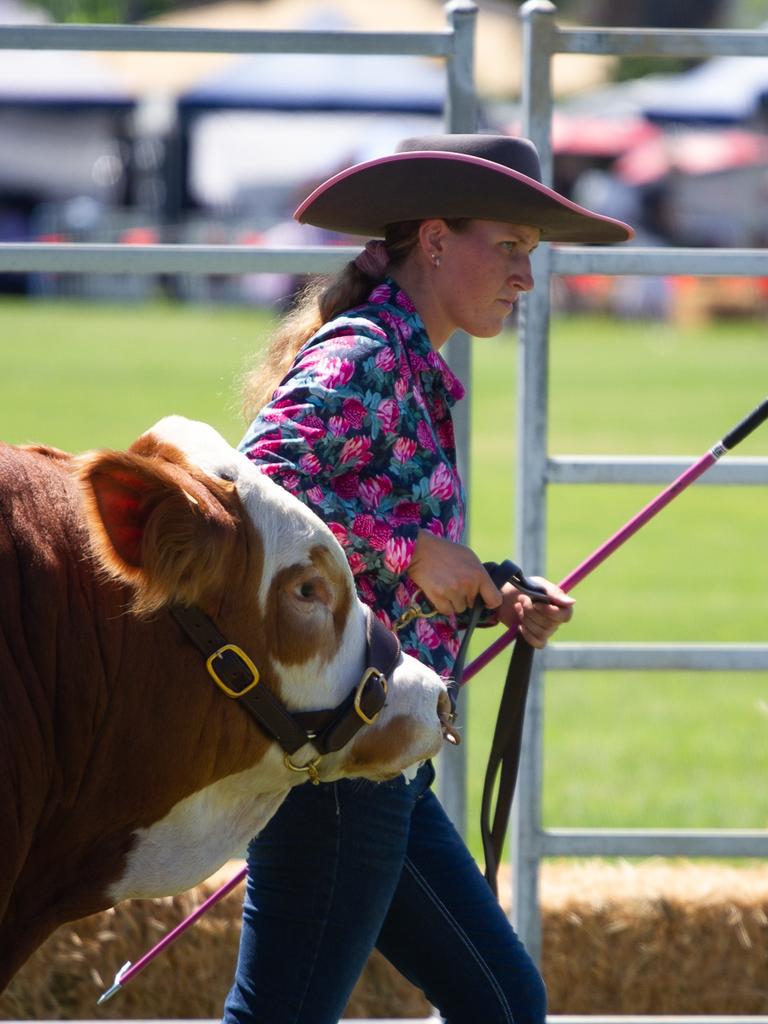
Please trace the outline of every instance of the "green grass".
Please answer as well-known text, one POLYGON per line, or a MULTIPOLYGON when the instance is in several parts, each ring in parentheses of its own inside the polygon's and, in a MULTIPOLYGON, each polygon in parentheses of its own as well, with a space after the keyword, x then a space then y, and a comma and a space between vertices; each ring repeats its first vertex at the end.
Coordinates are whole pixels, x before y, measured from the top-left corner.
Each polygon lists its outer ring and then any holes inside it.
POLYGON ((235 382, 268 329, 268 318, 262 313, 239 310, 157 304, 116 306, 72 303, 30 303, 8 300, 0 303, 0 337, 2 341, 0 437, 9 442, 43 441, 76 452, 90 447, 126 445, 165 414, 177 413, 209 422, 236 445, 242 433, 235 382))
MULTIPOLYGON (((767 827, 768 809, 764 783, 768 769, 768 681, 763 675, 744 673, 577 673, 548 673, 545 685, 544 824, 567 827, 767 827)), ((593 318, 570 318, 553 324, 550 370, 550 453, 555 454, 661 454, 699 456, 765 396, 768 344, 760 324, 724 323, 687 335, 662 325, 617 323, 593 318)), ((698 485, 686 492, 575 590, 577 614, 562 639, 594 641, 763 642, 766 635, 765 563, 768 502, 764 487, 731 488, 698 485)), ((477 548, 484 559, 510 555, 513 532, 514 367, 517 347, 508 339, 476 342, 473 365, 473 481, 471 522, 477 548)), ((549 493, 547 574, 560 580, 657 493, 656 486, 554 486, 549 493)), ((502 666, 494 663, 470 684, 470 841, 475 852, 479 846, 476 818, 486 754, 502 680, 502 666)), ((768 453, 768 434, 764 429, 742 444, 739 455, 768 453)))
MULTIPOLYGON (((549 673, 545 689, 544 821, 551 826, 642 827, 764 827, 768 825, 768 680, 756 673, 549 673)), ((233 381, 269 330, 266 315, 254 311, 153 305, 119 307, 10 301, 1 302, 0 436, 11 442, 39 440, 75 451, 102 445, 124 446, 164 414, 176 412, 211 422, 234 444, 242 433, 233 381)), ((700 455, 765 395, 767 345, 762 324, 727 322, 688 335, 659 324, 618 323, 596 318, 572 318, 554 322, 550 371, 550 453, 700 455)), ((767 499, 765 489, 698 486, 684 494, 576 590, 577 612, 566 639, 598 641, 764 641, 768 611, 765 596, 767 499)), ((482 558, 513 557, 516 341, 509 335, 473 344, 473 429, 471 521, 473 541, 482 558)), ((560 486, 551 488, 548 512, 548 576, 559 580, 654 495, 658 487, 560 486)), ((467 687, 470 845, 479 853, 477 818, 482 779, 503 674, 502 655, 467 687)), ((739 455, 768 453, 768 432, 763 430, 742 444, 739 455)), ((486 632, 475 641, 475 654, 492 639, 486 632)))

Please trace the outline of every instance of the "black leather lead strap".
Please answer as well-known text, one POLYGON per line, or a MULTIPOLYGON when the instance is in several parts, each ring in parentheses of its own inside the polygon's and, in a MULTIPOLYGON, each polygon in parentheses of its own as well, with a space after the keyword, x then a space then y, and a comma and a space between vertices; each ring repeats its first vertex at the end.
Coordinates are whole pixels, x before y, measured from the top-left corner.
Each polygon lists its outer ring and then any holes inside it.
POLYGON ((498 713, 484 781, 481 805, 481 834, 485 863, 485 876, 493 891, 497 895, 497 875, 515 791, 521 752, 525 710, 533 659, 534 649, 521 637, 517 637, 510 661, 498 713), (491 805, 497 777, 498 789, 493 817, 491 822, 491 805))
MULTIPOLYGON (((521 751, 525 709, 534 650, 522 637, 518 635, 512 654, 499 707, 484 783, 481 806, 481 832, 485 861, 485 875, 493 891, 497 895, 497 875, 516 785, 521 751), (491 822, 491 804, 498 777, 498 789, 493 817, 491 822)), ((529 580, 514 562, 507 560, 499 564, 483 563, 497 588, 509 582, 536 601, 547 601, 546 592, 536 584, 529 580)), ((478 599, 473 607, 467 628, 457 657, 454 677, 448 688, 454 708, 460 686, 471 636, 484 610, 484 604, 478 599)))
MULTIPOLYGON (((518 634, 510 661, 500 702, 484 783, 481 804, 481 832, 485 861, 485 876, 493 891, 497 895, 497 875, 515 791, 521 754, 525 711, 533 660, 534 648, 518 634), (498 777, 498 786, 495 807, 491 822, 491 802, 498 777)), ((531 581, 518 569, 517 574, 510 577, 512 583, 536 602, 548 602, 546 590, 531 581)))
POLYGON ((473 634, 486 607, 479 597, 473 606, 454 665, 453 677, 447 681, 448 694, 450 699, 453 716, 456 716, 457 701, 463 675, 470 642, 473 634))
MULTIPOLYGON (((507 582, 513 583, 518 590, 532 597, 534 601, 546 600, 546 595, 542 589, 526 577, 520 567, 509 559, 500 563, 484 562, 483 566, 489 574, 495 586, 500 589, 507 582)), ((486 607, 479 597, 473 606, 455 662, 453 679, 449 680, 447 687, 453 708, 455 712, 457 698, 464 672, 466 660, 472 636, 486 607)))

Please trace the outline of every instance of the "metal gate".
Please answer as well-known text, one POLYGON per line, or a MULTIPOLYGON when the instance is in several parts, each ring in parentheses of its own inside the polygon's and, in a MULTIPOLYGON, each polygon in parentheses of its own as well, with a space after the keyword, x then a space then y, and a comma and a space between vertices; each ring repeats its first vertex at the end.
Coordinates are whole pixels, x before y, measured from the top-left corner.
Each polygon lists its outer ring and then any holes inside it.
MULTIPOLYGON (((542 687, 545 670, 607 669, 768 670, 768 644, 633 645, 557 644, 550 645, 535 661, 512 829, 513 915, 517 929, 532 954, 540 960, 541 942, 538 884, 540 861, 547 856, 659 856, 765 857, 768 853, 767 830, 650 830, 544 829, 542 825, 543 700, 542 687)), ((535 251, 535 292, 525 295, 520 336, 516 513, 516 551, 527 571, 541 573, 545 564, 547 486, 552 483, 668 483, 690 463, 687 459, 549 458, 547 438, 548 413, 549 287, 551 274, 621 274, 766 275, 766 250, 544 246, 535 251)), ((716 55, 768 55, 768 32, 745 31, 560 28, 555 21, 556 7, 547 0, 528 0, 521 9, 524 37, 523 134, 531 138, 539 149, 545 183, 552 180, 551 120, 553 103, 550 82, 552 56, 558 52, 667 57, 706 57, 716 55)), ((706 478, 709 484, 768 484, 768 458, 729 458, 706 478)))

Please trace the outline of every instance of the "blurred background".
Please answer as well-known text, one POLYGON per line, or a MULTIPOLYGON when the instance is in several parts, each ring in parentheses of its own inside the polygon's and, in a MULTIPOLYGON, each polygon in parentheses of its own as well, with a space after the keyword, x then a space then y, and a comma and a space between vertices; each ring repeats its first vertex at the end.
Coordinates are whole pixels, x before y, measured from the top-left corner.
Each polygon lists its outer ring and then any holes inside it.
MULTIPOLYGON (((178 242, 289 245, 328 241, 322 234, 294 224, 290 217, 298 199, 337 168, 389 152, 399 138, 440 128, 445 85, 443 65, 425 58, 306 55, 253 55, 4 51, 0 67, 0 241, 178 242)), ((686 246, 764 246, 768 235, 768 58, 716 58, 700 62, 558 54, 553 63, 555 187, 577 201, 635 224, 638 244, 686 246)), ((254 29, 440 29, 446 21, 441 0, 224 0, 218 4, 153 0, 0 0, 0 23, 91 22, 254 29)), ((761 316, 768 305, 766 279, 597 279, 559 278, 553 298, 557 308, 699 322, 712 315, 761 316)), ((278 275, 174 278, 0 274, 0 293, 128 300, 166 295, 183 300, 282 306, 297 283, 278 275)), ((768 0, 624 0, 560 0, 556 16, 561 23, 678 28, 754 28, 768 23, 768 0)), ((480 0, 475 47, 482 130, 516 133, 521 67, 519 3, 480 0)))

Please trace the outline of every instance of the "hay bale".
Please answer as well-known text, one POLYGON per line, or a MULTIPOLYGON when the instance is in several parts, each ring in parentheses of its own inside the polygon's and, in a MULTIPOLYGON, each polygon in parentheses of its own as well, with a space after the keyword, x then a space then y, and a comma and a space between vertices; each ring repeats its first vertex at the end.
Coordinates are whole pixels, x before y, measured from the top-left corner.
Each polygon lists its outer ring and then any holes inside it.
MULTIPOLYGON (((543 965, 552 1014, 768 1015, 768 867, 733 867, 700 863, 651 861, 638 864, 570 861, 545 865, 542 871, 543 965)), ((189 893, 162 900, 131 901, 58 930, 24 967, 0 999, 0 1019, 218 1018, 233 975, 240 929, 241 887, 212 908, 198 923, 169 947, 113 1000, 97 1008, 96 1000, 128 957, 136 960, 240 868, 235 862, 189 893)), ((378 954, 373 954, 347 1008, 347 1017, 427 1017, 430 1011, 427 1001, 378 954)), ((499 879, 503 903, 508 906, 508 872, 499 879)))
POLYGON ((543 962, 552 1014, 709 1015, 759 1015, 768 1013, 768 868, 693 863, 645 862, 641 864, 589 862, 548 865, 542 874, 543 962))
POLYGON ((125 902, 116 907, 58 929, 18 973, 0 1000, 1 1019, 50 1019, 179 1018, 220 1017, 223 998, 233 977, 240 931, 239 917, 242 887, 209 910, 201 920, 176 941, 109 1002, 98 1008, 95 1000, 112 983, 115 973, 129 958, 135 962, 232 875, 238 866, 232 865, 233 870, 217 875, 189 892, 176 897, 125 902))
MULTIPOLYGON (((219 1017, 234 975, 239 940, 242 885, 206 912, 204 916, 157 957, 114 998, 100 1007, 95 1004, 100 994, 112 984, 115 974, 128 958, 135 962, 240 869, 241 863, 235 861, 190 892, 175 897, 125 902, 116 907, 60 928, 27 962, 0 998, 0 1020, 194 1019, 219 1017)), ((374 953, 351 997, 346 1014, 351 1017, 429 1017, 430 1007, 420 991, 413 987, 378 953, 374 953)))

